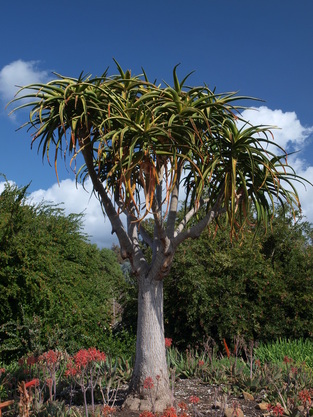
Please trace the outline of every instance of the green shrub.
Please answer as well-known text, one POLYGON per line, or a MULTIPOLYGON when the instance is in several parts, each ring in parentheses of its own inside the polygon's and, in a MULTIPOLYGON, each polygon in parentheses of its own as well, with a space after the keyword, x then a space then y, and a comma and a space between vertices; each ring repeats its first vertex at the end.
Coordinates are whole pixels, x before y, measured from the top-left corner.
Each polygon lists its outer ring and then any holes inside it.
POLYGON ((27 203, 27 187, 20 188, 7 184, 0 196, 0 359, 6 362, 20 357, 31 351, 36 355, 50 349, 66 349, 70 354, 82 348, 97 347, 102 343, 104 332, 119 321, 120 317, 113 305, 118 305, 120 295, 124 289, 125 281, 115 255, 111 250, 98 248, 88 242, 86 237, 81 231, 82 215, 73 215, 65 216, 62 208, 43 203, 33 207, 27 203))
POLYGON ((296 339, 313 337, 313 268, 312 225, 301 220, 294 222, 292 218, 285 218, 279 212, 274 219, 273 229, 265 234, 256 235, 246 232, 244 238, 229 240, 229 230, 218 230, 216 237, 213 230, 209 230, 196 240, 190 240, 181 245, 175 256, 170 275, 164 281, 165 330, 167 335, 172 338, 176 346, 184 348, 190 344, 194 346, 209 335, 219 342, 225 338, 229 341, 235 336, 241 335, 246 341, 251 340, 269 342, 278 338, 296 339))
POLYGON ((98 348, 103 351, 108 355, 115 357, 126 357, 130 362, 135 355, 136 341, 136 337, 131 330, 119 329, 119 328, 112 331, 110 330, 104 332, 102 340, 98 344, 98 348))

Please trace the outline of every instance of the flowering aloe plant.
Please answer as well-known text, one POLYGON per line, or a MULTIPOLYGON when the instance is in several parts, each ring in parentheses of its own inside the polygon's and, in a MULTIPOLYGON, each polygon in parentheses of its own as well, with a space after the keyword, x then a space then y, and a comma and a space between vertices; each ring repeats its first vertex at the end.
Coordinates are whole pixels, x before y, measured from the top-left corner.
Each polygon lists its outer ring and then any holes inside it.
POLYGON ((89 388, 91 391, 91 396, 92 410, 94 413, 94 390, 99 382, 99 378, 101 375, 101 363, 106 362, 106 355, 95 348, 90 348, 88 349, 82 349, 75 354, 69 361, 65 372, 65 376, 73 378, 77 382, 81 388, 83 394, 85 407, 85 413, 87 417, 88 417, 87 396, 87 392, 89 388))

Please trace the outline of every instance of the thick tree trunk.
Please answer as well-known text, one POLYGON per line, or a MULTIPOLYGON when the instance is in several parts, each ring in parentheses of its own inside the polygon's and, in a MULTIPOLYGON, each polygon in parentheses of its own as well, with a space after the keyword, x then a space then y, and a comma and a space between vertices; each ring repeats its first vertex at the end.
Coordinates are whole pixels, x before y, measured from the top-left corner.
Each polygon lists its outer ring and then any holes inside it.
POLYGON ((173 400, 171 393, 166 357, 164 333, 163 312, 163 281, 149 280, 145 277, 141 277, 138 281, 139 288, 138 299, 138 313, 137 332, 136 355, 135 363, 130 388, 130 395, 141 399, 140 404, 137 399, 138 406, 142 409, 150 409, 153 411, 163 411, 167 406, 171 405, 173 400), (153 387, 148 388, 148 381, 153 382, 153 387))

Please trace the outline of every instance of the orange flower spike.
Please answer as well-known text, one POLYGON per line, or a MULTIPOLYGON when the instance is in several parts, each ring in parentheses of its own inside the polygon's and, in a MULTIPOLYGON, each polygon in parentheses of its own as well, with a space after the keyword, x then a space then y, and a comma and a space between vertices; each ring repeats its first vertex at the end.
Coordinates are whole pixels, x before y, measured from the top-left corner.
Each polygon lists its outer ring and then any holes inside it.
POLYGON ((225 338, 224 337, 223 341, 226 352, 228 358, 230 358, 230 351, 226 342, 225 338))
POLYGON ((25 388, 28 388, 34 386, 38 386, 39 384, 39 379, 34 379, 26 383, 25 384, 25 388))

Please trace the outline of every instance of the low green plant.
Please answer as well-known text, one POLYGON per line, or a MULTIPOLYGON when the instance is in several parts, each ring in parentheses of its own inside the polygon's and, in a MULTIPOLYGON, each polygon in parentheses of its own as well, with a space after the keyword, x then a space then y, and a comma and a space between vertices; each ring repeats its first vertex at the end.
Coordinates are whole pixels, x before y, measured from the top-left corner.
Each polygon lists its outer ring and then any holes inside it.
POLYGON ((227 372, 226 373, 226 368, 228 368, 228 365, 224 365, 220 360, 214 360, 209 363, 203 366, 201 370, 202 373, 201 378, 203 382, 208 383, 215 385, 218 385, 223 384, 226 388, 226 386, 229 382, 229 376, 227 372))
POLYGON ((177 348, 170 346, 172 347, 167 348, 167 353, 168 365, 170 369, 175 369, 176 377, 185 378, 201 377, 202 369, 204 365, 207 360, 204 355, 204 354, 195 349, 188 349, 184 352, 179 352, 177 348))
POLYGON ((33 414, 37 417, 69 417, 72 415, 71 414, 70 410, 66 408, 65 403, 62 401, 50 401, 41 406, 40 410, 33 414))
POLYGON ((115 358, 116 368, 117 375, 121 382, 125 383, 129 382, 132 374, 133 364, 133 357, 129 357, 129 355, 119 355, 121 356, 115 358))
POLYGON ((292 358, 294 364, 299 365, 305 363, 305 365, 312 369, 313 369, 313 341, 309 339, 287 340, 289 339, 281 338, 271 343, 261 344, 254 349, 254 353, 255 357, 261 361, 261 363, 269 362, 278 364, 282 364, 285 357, 292 358))
MULTIPOLYGON (((213 385, 224 395, 232 394, 238 396, 244 391, 251 393, 256 398, 261 398, 269 403, 269 411, 271 415, 282 410, 291 417, 307 417, 313 414, 313 373, 308 356, 312 345, 307 341, 300 340, 296 342, 282 341, 276 342, 266 347, 255 348, 252 342, 247 346, 242 339, 237 337, 229 347, 224 340, 223 356, 212 339, 208 339, 203 348, 190 348, 182 352, 167 342, 167 356, 174 397, 175 378, 196 378, 205 383, 213 385), (275 408, 279 402, 281 408, 275 408), (294 357, 289 357, 287 353, 294 357)), ((66 373, 71 379, 64 378, 63 368, 70 357, 65 353, 49 351, 37 357, 29 353, 18 362, 13 362, 7 366, 0 366, 0 400, 12 399, 21 381, 28 384, 33 380, 37 381, 32 413, 37 417, 54 416, 77 417, 88 416, 88 409, 92 410, 95 417, 104 413, 94 405, 100 401, 108 414, 116 400, 118 391, 122 383, 128 383, 131 376, 133 364, 131 355, 127 354, 119 356, 99 356, 101 352, 91 348, 87 350, 82 350, 68 362, 66 373), (75 385, 79 384, 84 396, 85 413, 74 407, 65 407, 60 399, 68 398, 68 387, 72 380, 70 399, 75 385), (93 354, 98 360, 90 361, 89 354, 93 354), (53 382, 54 386, 49 387, 48 381, 53 382), (92 361, 92 369, 86 370, 92 361), (62 390, 64 397, 60 396, 62 390)), ((73 403, 77 405, 79 400, 78 395, 73 403)))
POLYGON ((105 363, 103 363, 100 375, 98 381, 98 387, 99 387, 103 402, 106 405, 111 404, 115 404, 116 399, 119 387, 120 387, 121 383, 125 383, 129 382, 132 372, 132 367, 129 362, 129 360, 124 357, 117 357, 107 356, 105 363))

